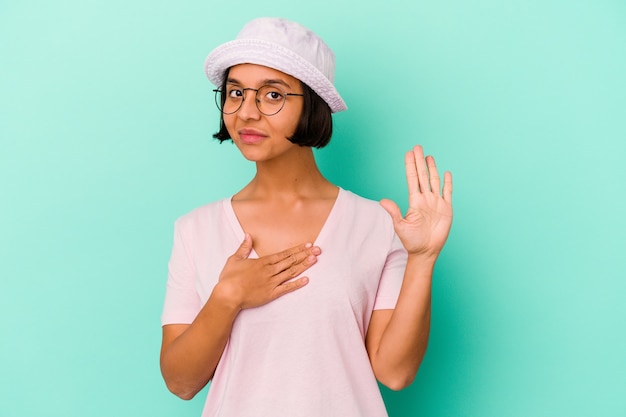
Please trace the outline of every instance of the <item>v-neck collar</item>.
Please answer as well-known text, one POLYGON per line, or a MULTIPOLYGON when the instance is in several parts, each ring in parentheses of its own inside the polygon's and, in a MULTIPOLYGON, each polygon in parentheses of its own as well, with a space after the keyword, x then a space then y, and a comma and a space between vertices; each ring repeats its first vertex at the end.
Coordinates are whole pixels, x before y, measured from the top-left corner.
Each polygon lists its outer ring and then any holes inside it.
MULTIPOLYGON (((338 188, 338 193, 334 203, 328 215, 313 244, 321 247, 326 239, 326 236, 333 227, 336 222, 344 200, 346 191, 339 187, 338 188)), ((245 233, 237 217, 232 204, 233 195, 231 197, 223 199, 223 208, 227 219, 236 238, 239 242, 243 241, 245 233)), ((253 248, 251 252, 251 258, 258 258, 259 256, 253 248)))

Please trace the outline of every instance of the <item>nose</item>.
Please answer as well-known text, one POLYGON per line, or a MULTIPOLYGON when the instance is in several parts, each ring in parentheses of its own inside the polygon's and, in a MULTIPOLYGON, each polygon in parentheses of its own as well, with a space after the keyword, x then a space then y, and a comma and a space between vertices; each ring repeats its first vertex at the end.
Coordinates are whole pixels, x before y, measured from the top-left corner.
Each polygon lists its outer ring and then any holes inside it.
POLYGON ((243 101, 239 110, 237 113, 239 117, 246 120, 253 119, 257 119, 261 116, 257 106, 256 99, 256 91, 252 90, 248 90, 244 92, 243 101))

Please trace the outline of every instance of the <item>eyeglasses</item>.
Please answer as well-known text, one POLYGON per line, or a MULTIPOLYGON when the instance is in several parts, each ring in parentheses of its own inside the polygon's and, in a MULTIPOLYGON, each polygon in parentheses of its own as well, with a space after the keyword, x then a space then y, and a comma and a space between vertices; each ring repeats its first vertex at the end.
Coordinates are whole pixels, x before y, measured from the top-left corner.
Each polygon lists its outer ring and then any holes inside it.
POLYGON ((272 85, 264 85, 257 89, 249 88, 242 88, 234 86, 227 86, 225 92, 221 89, 215 89, 215 101, 218 108, 222 113, 228 115, 236 113, 242 106, 245 99, 245 91, 250 90, 255 92, 255 103, 260 113, 266 116, 271 116, 276 114, 281 111, 284 106, 288 96, 303 96, 303 94, 287 93, 280 87, 272 85))

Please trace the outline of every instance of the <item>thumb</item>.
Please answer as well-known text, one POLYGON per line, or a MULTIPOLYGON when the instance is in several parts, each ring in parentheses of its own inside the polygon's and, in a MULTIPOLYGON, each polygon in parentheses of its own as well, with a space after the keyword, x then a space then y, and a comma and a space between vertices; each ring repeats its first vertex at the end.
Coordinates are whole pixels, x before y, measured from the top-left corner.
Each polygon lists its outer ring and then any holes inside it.
POLYGON ((380 201, 380 205, 386 210, 391 217, 394 225, 401 221, 403 218, 400 209, 397 204, 393 201, 388 199, 384 199, 380 201))
POLYGON ((252 248, 252 239, 250 235, 251 234, 245 233, 245 235, 244 239, 242 243, 236 251, 234 255, 237 258, 243 260, 243 259, 247 259, 251 252, 252 248))

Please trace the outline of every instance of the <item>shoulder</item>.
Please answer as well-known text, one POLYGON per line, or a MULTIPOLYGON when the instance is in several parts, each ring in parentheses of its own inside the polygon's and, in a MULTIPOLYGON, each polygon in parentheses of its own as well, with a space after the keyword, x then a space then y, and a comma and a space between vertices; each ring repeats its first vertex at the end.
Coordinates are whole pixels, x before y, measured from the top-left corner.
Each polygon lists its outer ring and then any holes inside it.
POLYGON ((229 199, 222 199, 200 206, 181 216, 175 221, 175 226, 180 229, 197 229, 218 218, 219 218, 223 215, 225 202, 229 199))
POLYGON ((393 223, 390 216, 380 204, 378 201, 363 197, 347 190, 342 190, 342 192, 346 207, 350 216, 354 219, 355 222, 365 226, 379 228, 388 231, 393 230, 393 223))
POLYGON ((352 192, 347 190, 342 190, 343 195, 347 204, 359 212, 354 214, 364 214, 362 215, 381 217, 385 219, 390 218, 388 214, 382 207, 379 202, 368 198, 363 197, 352 192))

